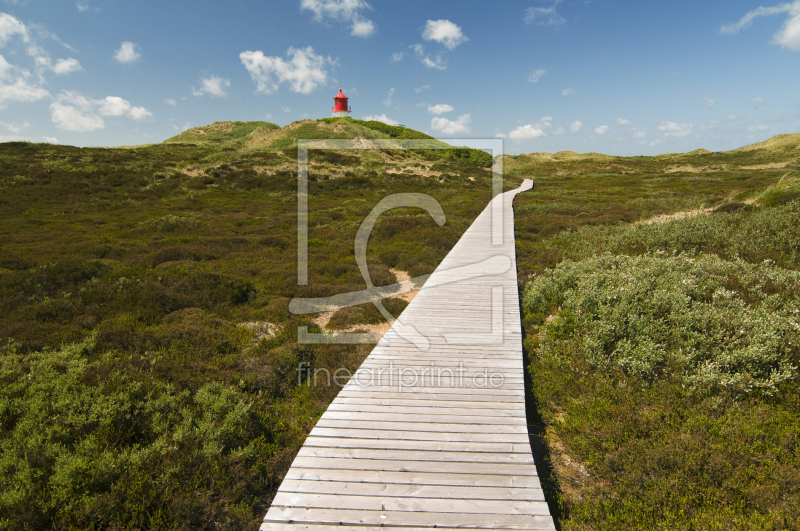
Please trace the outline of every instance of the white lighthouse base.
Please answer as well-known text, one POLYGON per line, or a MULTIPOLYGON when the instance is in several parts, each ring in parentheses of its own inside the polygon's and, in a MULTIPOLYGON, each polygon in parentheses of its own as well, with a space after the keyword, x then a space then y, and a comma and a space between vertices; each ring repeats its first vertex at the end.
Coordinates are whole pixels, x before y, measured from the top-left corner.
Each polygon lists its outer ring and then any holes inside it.
POLYGON ((350 115, 350 111, 335 111, 337 112, 333 112, 333 117, 347 117, 350 115))

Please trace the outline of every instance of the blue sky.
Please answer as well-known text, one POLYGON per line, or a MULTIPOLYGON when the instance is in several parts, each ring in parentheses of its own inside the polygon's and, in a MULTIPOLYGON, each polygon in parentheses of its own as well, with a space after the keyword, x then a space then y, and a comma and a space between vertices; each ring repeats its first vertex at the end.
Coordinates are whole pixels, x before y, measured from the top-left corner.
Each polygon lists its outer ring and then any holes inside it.
POLYGON ((418 129, 441 138, 504 138, 508 153, 568 150, 626 155, 687 151, 698 148, 728 150, 778 134, 800 132, 800 0, 782 3, 735 0, 652 2, 600 0, 555 0, 522 2, 311 0, 213 2, 177 0, 168 2, 101 0, 54 1, 35 0, 1 0, 0 18, 0 141, 20 139, 86 146, 112 146, 159 142, 184 129, 221 120, 266 120, 285 125, 297 119, 327 117, 339 86, 349 96, 354 118, 372 117, 418 129))

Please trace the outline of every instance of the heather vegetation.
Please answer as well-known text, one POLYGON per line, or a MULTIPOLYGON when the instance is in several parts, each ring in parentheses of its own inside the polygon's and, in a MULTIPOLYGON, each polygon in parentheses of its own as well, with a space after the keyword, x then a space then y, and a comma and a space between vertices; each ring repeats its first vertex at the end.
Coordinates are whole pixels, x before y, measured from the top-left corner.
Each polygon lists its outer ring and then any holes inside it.
MULTIPOLYGON (((391 193, 423 192, 440 201, 448 220, 441 227, 422 209, 395 209, 380 216, 367 250, 371 279, 377 286, 396 283, 398 270, 413 277, 433 270, 491 198, 491 156, 468 149, 331 151, 309 152, 309 286, 297 286, 297 138, 424 139, 428 136, 404 127, 346 119, 298 121, 283 128, 264 122, 221 122, 183 132, 161 144, 110 149, 19 143, 0 144, 0 510, 0 529, 256 529, 303 439, 336 394, 337 387, 298 385, 297 367, 355 369, 369 352, 369 345, 298 345, 297 326, 321 332, 314 315, 292 315, 287 308, 292 298, 329 296, 366 287, 353 256, 353 241, 361 221, 379 200, 391 193)), ((529 176, 537 186, 515 200, 517 249, 527 361, 531 376, 529 415, 540 470, 550 505, 561 529, 784 529, 798 526, 800 491, 798 372, 800 368, 798 294, 800 140, 795 134, 725 154, 705 152, 628 158, 566 152, 503 157, 507 190, 529 176)), ((382 321, 373 305, 340 309, 329 318, 327 330, 357 330, 382 321)), ((384 304, 396 316, 408 303, 393 297, 384 304)))
MULTIPOLYGON (((491 198, 489 156, 432 160, 408 151, 341 152, 312 150, 309 168, 309 286, 297 286, 297 138, 389 138, 389 134, 346 120, 331 123, 306 120, 283 128, 263 122, 224 122, 189 130, 162 144, 112 149, 21 143, 0 144, 0 484, 0 529, 255 529, 306 434, 336 394, 338 387, 298 385, 297 367, 355 370, 369 351, 366 345, 298 345, 297 326, 320 332, 313 315, 297 316, 287 310, 292 297, 326 296, 366 288, 352 253, 357 226, 379 200, 390 193, 425 192, 440 201, 448 220, 441 227, 421 209, 396 209, 382 215, 370 239, 368 262, 376 286, 398 282, 390 267, 415 276, 431 272, 491 198)), ((374 306, 341 309, 331 322, 332 331, 379 322, 374 306)), ((397 316, 407 303, 395 298, 386 305, 397 316)))
POLYGON ((727 153, 704 152, 631 159, 568 154, 520 156, 507 162, 512 174, 540 174, 538 193, 521 197, 517 204, 518 264, 521 270, 524 343, 530 369, 535 441, 543 456, 541 467, 550 505, 562 529, 796 529, 800 523, 800 459, 798 455, 800 343, 800 135, 792 135, 727 153))

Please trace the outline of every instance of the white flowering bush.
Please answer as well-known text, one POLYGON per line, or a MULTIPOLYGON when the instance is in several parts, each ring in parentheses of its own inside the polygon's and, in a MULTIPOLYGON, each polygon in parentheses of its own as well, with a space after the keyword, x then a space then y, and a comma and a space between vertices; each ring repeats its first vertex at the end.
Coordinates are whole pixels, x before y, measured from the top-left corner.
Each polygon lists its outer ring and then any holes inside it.
POLYGON ((561 360, 571 355, 583 355, 591 367, 603 371, 620 370, 650 383, 668 371, 679 371, 685 385, 693 394, 702 395, 728 390, 734 393, 774 393, 780 384, 794 378, 800 365, 800 303, 800 273, 780 268, 770 261, 752 264, 739 259, 730 261, 711 255, 696 257, 685 254, 671 255, 661 252, 633 257, 608 253, 579 261, 565 261, 536 278, 525 287, 522 310, 534 321, 542 322, 539 331, 539 355, 561 360))

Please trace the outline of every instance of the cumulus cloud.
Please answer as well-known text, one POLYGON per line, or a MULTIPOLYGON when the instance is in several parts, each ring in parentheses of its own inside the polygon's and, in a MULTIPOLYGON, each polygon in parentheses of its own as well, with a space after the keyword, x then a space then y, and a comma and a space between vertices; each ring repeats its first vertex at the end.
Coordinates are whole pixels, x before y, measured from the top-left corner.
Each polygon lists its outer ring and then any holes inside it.
POLYGON ((121 44, 119 49, 115 52, 114 57, 118 62, 125 63, 133 62, 139 60, 141 56, 137 50, 139 49, 139 45, 132 42, 126 41, 121 44))
POLYGON ((79 0, 76 4, 77 9, 82 12, 89 10, 89 6, 87 2, 79 0))
POLYGON ((366 37, 373 34, 375 30, 375 26, 372 21, 364 17, 361 11, 371 9, 371 6, 364 0, 301 0, 301 10, 306 10, 311 11, 314 15, 314 20, 321 22, 329 19, 351 23, 351 35, 362 37, 366 37))
POLYGON ((561 94, 563 96, 567 96, 572 95, 575 93, 575 89, 573 88, 567 88, 563 90, 561 94))
POLYGON ((447 134, 470 133, 470 129, 468 125, 471 121, 470 114, 466 114, 459 117, 454 122, 443 117, 434 117, 431 122, 431 129, 447 134))
POLYGON ((556 9, 561 0, 555 0, 552 6, 546 8, 538 7, 529 7, 525 12, 524 19, 527 24, 535 23, 539 25, 554 26, 565 23, 565 19, 557 13, 556 9))
POLYGON ((537 83, 539 80, 547 71, 543 69, 536 69, 530 73, 528 77, 528 81, 532 83, 537 83))
POLYGON ((88 98, 75 91, 63 91, 50 106, 52 120, 60 129, 79 132, 85 132, 105 128, 105 123, 102 116, 126 116, 137 121, 152 117, 152 113, 142 107, 134 107, 125 99, 113 95, 99 100, 88 98))
POLYGON ((422 86, 415 88, 415 93, 420 93, 429 88, 430 88, 430 85, 422 85, 422 86))
POLYGON ((0 46, 4 46, 14 35, 20 35, 25 43, 30 41, 28 31, 24 24, 11 15, 4 13, 0 13, 0 46))
POLYGON ((377 121, 385 123, 389 125, 399 125, 399 122, 389 118, 384 114, 379 115, 375 115, 365 116, 361 119, 368 121, 377 121))
POLYGON ((759 107, 765 103, 765 102, 764 98, 759 97, 755 97, 752 101, 752 103, 754 106, 755 107, 759 107))
POLYGON ((528 139, 533 139, 538 138, 542 136, 547 136, 543 129, 530 124, 526 124, 518 127, 510 132, 508 136, 511 139, 517 140, 528 139))
POLYGON ((659 139, 657 139, 650 142, 651 147, 652 146, 657 146, 661 144, 661 140, 659 139))
POLYGON ((458 45, 469 40, 463 33, 460 27, 448 20, 441 19, 436 21, 428 20, 422 34, 423 39, 438 42, 442 44, 446 47, 451 50, 455 49, 458 45))
POLYGON ((257 91, 270 94, 278 90, 280 83, 288 83, 292 91, 304 94, 309 94, 320 85, 325 84, 327 80, 327 73, 324 68, 326 64, 333 63, 331 59, 315 54, 312 46, 298 49, 291 47, 287 50, 288 61, 278 57, 265 56, 261 51, 245 51, 240 54, 240 60, 250 74, 257 87, 257 91))
POLYGON ((631 123, 630 120, 622 118, 618 118, 617 120, 617 124, 621 126, 627 125, 631 123))
POLYGON ((566 131, 563 127, 559 126, 554 132, 555 135, 562 135, 566 133, 566 131))
POLYGON ((507 138, 507 135, 503 133, 497 133, 493 136, 496 138, 504 139, 507 138))
POLYGON ((737 22, 732 24, 724 25, 720 28, 720 33, 736 34, 741 30, 750 26, 757 17, 774 15, 787 13, 788 15, 781 28, 774 34, 772 42, 783 47, 796 52, 800 52, 800 0, 796 0, 792 2, 780 4, 772 7, 765 7, 761 6, 747 13, 737 22))
POLYGON ((57 144, 59 144, 60 143, 56 137, 45 136, 41 137, 44 139, 46 143, 57 144))
POLYGON ((582 122, 578 120, 577 120, 570 125, 570 130, 572 133, 576 133, 580 130, 582 126, 582 122))
POLYGON ((669 121, 664 121, 657 125, 658 129, 665 132, 665 137, 681 137, 689 135, 692 131, 693 127, 691 123, 677 123, 669 121))
POLYGON ((60 59, 54 63, 52 61, 49 57, 44 57, 40 56, 35 58, 36 65, 42 69, 49 70, 57 74, 62 75, 83 69, 79 62, 75 58, 64 59, 60 59))
POLYGON ((757 126, 749 126, 748 128, 748 132, 754 133, 755 132, 761 132, 769 130, 769 126, 765 125, 759 125, 757 126))
POLYGON ((204 94, 209 94, 218 97, 227 97, 227 93, 225 89, 230 87, 230 83, 229 80, 215 76, 210 76, 200 80, 200 88, 196 89, 192 86, 192 93, 196 96, 201 96, 204 94))
POLYGON ((440 115, 444 113, 453 111, 454 109, 453 107, 447 104, 436 104, 438 105, 428 106, 428 112, 436 115, 440 115))
POLYGON ((42 87, 34 85, 30 85, 23 77, 19 77, 9 84, 0 83, 0 109, 5 108, 8 102, 34 102, 49 97, 50 93, 42 87))
POLYGON ((607 125, 602 125, 595 128, 594 131, 597 134, 601 134, 599 135, 605 134, 608 130, 609 126, 607 125))
POLYGON ((714 107, 715 103, 716 102, 712 99, 708 97, 704 97, 703 100, 704 100, 704 104, 706 109, 710 109, 714 107))
POLYGON ((401 61, 403 57, 404 53, 403 52, 399 52, 397 53, 393 53, 391 57, 391 61, 389 62, 395 63, 401 61))
POLYGON ((393 102, 392 97, 396 89, 392 87, 388 92, 387 98, 383 101, 383 104, 387 106, 391 106, 393 102))
POLYGON ((164 101, 165 104, 172 106, 176 106, 177 103, 176 100, 175 100, 171 98, 166 98, 164 101))
POLYGON ((646 131, 638 129, 639 128, 633 128, 632 130, 634 139, 642 139, 646 137, 647 135, 646 131))

